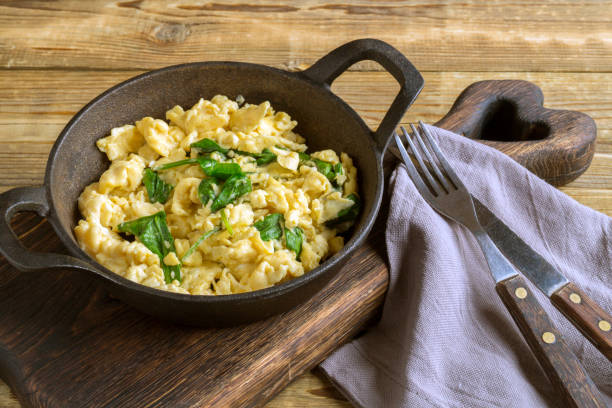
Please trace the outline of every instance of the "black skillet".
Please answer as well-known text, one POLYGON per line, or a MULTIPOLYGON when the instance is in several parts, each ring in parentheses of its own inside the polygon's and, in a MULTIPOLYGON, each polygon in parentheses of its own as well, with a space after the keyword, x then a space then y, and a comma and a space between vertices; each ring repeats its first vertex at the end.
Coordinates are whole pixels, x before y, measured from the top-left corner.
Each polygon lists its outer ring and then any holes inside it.
POLYGON ((92 273, 101 278, 113 295, 143 312, 171 321, 200 326, 227 326, 253 321, 285 311, 309 298, 338 273, 353 251, 364 241, 374 222, 381 203, 383 188, 382 156, 389 142, 391 134, 424 85, 423 77, 398 50, 379 40, 361 39, 343 45, 326 55, 305 71, 293 73, 260 65, 232 62, 204 62, 173 66, 149 72, 128 80, 106 91, 86 105, 65 127, 54 144, 49 157, 43 186, 15 188, 0 195, 0 251, 14 267, 24 272, 41 271, 58 268, 74 268, 92 273), (269 100, 276 110, 287 112, 299 122, 297 132, 305 136, 311 150, 329 149, 348 153, 354 159, 358 172, 360 193, 364 206, 351 237, 341 251, 307 274, 280 285, 248 293, 218 296, 185 295, 153 289, 130 281, 110 271, 90 258, 78 245, 72 231, 80 216, 77 206, 77 199, 84 187, 98 179, 109 163, 105 155, 96 148, 95 141, 107 135, 111 129, 147 116, 161 117, 174 105, 191 106, 201 98, 210 98, 218 93, 233 98, 242 94, 251 104, 269 100), (401 88, 377 130, 373 133, 352 108, 330 91, 330 84, 355 62, 371 59, 381 64, 399 83, 401 88), (48 219, 57 234, 72 255, 33 252, 23 247, 10 227, 11 218, 19 211, 34 211, 48 219))

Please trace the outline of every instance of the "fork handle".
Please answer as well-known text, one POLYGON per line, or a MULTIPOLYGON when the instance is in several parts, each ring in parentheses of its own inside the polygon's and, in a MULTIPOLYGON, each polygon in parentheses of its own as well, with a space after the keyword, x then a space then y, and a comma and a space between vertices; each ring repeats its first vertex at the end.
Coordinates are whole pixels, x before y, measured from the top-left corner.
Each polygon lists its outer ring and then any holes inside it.
POLYGON ((569 406, 578 407, 594 407, 605 408, 606 405, 599 391, 579 361, 569 348, 559 332, 526 284, 522 277, 518 275, 497 283, 496 290, 551 382, 565 398, 569 406))
POLYGON ((570 283, 551 295, 551 300, 554 305, 597 347, 606 358, 612 362, 612 317, 575 285, 570 283))

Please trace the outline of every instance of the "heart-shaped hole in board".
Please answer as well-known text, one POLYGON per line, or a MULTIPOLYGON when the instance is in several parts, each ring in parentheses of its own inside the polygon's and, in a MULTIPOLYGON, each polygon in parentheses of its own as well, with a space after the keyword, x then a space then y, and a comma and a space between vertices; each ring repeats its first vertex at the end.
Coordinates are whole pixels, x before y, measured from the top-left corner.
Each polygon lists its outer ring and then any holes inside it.
POLYGON ((509 99, 499 99, 490 103, 486 108, 481 121, 473 130, 467 137, 480 140, 501 141, 505 142, 541 140, 549 136, 551 131, 549 125, 543 121, 530 122, 521 118, 518 113, 518 108, 515 102, 509 99))

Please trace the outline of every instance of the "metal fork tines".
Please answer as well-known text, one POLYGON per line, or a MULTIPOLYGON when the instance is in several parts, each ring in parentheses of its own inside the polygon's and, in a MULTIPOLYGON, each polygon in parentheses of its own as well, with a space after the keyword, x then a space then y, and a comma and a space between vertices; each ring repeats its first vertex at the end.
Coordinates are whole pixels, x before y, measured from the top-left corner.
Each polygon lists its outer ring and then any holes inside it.
POLYGON ((410 177, 418 190, 424 198, 434 209, 468 228, 475 236, 483 250, 487 261, 496 281, 502 280, 517 274, 517 272, 499 251, 479 223, 471 195, 465 186, 459 178, 422 122, 419 122, 419 129, 411 123, 412 134, 414 141, 404 127, 400 128, 409 148, 411 155, 416 160, 416 167, 406 150, 399 135, 395 133, 395 139, 399 150, 410 177))
POLYGON ((491 272, 496 282, 496 290, 537 358, 554 385, 561 391, 571 406, 605 407, 601 394, 576 357, 571 351, 540 304, 529 290, 524 280, 502 254, 479 223, 471 195, 457 175, 424 125, 420 121, 418 127, 411 124, 412 136, 401 126, 401 131, 408 146, 409 154, 398 134, 394 134, 396 143, 410 177, 419 192, 434 209, 468 228, 474 235, 481 248, 491 272))

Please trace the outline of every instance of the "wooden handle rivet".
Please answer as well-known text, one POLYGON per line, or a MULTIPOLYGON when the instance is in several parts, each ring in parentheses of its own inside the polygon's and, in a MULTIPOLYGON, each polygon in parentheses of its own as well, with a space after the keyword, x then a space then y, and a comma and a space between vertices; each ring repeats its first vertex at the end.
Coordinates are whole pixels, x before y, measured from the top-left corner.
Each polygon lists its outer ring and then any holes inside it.
POLYGON ((542 339, 545 343, 550 344, 554 343, 556 340, 556 338, 554 334, 550 332, 544 332, 542 336, 542 339))
POLYGON ((608 332, 612 329, 611 323, 605 320, 600 320, 598 323, 598 327, 603 331, 608 332))
POLYGON ((571 293, 569 296, 570 301, 576 304, 580 304, 581 302, 581 298, 579 294, 575 293, 571 293))
POLYGON ((522 287, 518 287, 515 291, 515 294, 517 298, 522 299, 526 298, 526 297, 528 293, 526 289, 522 287))

